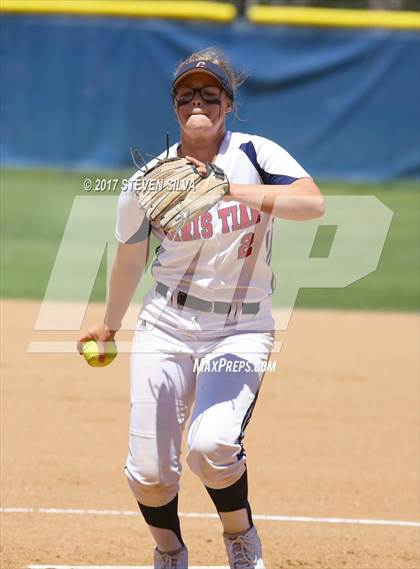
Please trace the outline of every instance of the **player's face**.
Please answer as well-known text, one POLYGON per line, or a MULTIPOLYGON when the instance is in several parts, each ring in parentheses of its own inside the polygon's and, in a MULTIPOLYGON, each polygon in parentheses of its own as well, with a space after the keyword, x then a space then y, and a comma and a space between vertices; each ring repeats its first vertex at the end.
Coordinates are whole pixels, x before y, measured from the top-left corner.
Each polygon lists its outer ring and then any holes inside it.
POLYGON ((201 137, 205 136, 210 139, 224 129, 225 115, 230 112, 232 108, 232 104, 229 98, 216 79, 208 74, 199 72, 188 76, 181 80, 176 87, 175 100, 175 108, 181 129, 186 132, 192 137, 201 137))

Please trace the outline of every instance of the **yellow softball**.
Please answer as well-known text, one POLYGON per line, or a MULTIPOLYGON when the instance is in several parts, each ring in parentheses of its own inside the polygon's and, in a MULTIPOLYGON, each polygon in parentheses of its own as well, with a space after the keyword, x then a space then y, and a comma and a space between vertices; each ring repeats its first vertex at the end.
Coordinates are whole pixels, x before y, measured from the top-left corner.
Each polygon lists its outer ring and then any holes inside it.
POLYGON ((102 362, 99 361, 99 348, 97 342, 93 340, 90 340, 83 345, 82 349, 84 358, 90 366, 95 367, 104 367, 112 363, 117 355, 117 347, 114 341, 106 342, 106 352, 104 361, 102 362))

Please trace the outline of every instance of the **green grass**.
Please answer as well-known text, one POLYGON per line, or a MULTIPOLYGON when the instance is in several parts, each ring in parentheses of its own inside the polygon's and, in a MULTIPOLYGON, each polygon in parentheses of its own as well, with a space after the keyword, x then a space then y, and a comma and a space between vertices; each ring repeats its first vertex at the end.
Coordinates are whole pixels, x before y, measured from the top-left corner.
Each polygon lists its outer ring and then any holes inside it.
MULTIPOLYGON (((320 183, 324 195, 373 195, 385 204, 394 214, 378 266, 376 271, 345 288, 301 289, 298 298, 298 305, 308 307, 333 307, 355 309, 419 310, 419 271, 420 215, 419 184, 403 182, 388 184, 345 184, 340 182, 335 184, 329 183, 320 183)), ((327 242, 330 235, 324 235, 320 242, 321 246, 327 242)))
MULTIPOLYGON (((20 170, 4 169, 1 175, 1 292, 3 297, 43 299, 70 210, 75 196, 85 194, 82 181, 86 178, 123 178, 128 176, 128 172, 98 172, 80 173, 49 170, 20 170)), ((330 307, 360 309, 417 310, 419 289, 419 208, 418 185, 414 183, 372 184, 325 183, 319 182, 321 188, 325 195, 374 195, 395 213, 377 270, 348 287, 340 288, 301 289, 298 298, 298 305, 308 307, 330 307)), ((317 256, 327 255, 335 229, 326 227, 319 232, 311 254, 317 256)), ((102 262, 91 298, 97 301, 104 300, 106 273, 106 263, 102 262)), ((275 263, 276 245, 274 240, 272 265, 276 272, 282 270, 275 263)))

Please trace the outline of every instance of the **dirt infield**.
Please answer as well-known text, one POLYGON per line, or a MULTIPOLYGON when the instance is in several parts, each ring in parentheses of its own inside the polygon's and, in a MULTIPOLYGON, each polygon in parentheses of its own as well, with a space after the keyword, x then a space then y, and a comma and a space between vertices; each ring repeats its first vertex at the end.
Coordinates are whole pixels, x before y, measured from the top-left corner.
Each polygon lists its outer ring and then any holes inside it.
MULTIPOLYGON (((276 355, 277 373, 267 373, 256 409, 245 439, 250 477, 250 492, 254 515, 408 521, 419 521, 419 318, 411 314, 321 311, 295 311, 288 331, 278 334, 284 349, 276 355)), ((116 510, 136 510, 123 473, 126 451, 128 419, 128 357, 122 353, 109 369, 90 369, 78 355, 26 354, 29 341, 55 337, 50 333, 32 331, 40 304, 34 302, 8 301, 2 302, 2 507, 116 510)), ((2 569, 18 569, 31 563, 73 565, 151 565, 152 541, 139 516, 23 512, 2 514, 2 569)), ((419 527, 288 521, 256 520, 263 540, 267 569, 419 569, 419 527)), ((192 565, 226 565, 219 520, 182 517, 182 524, 192 565)), ((198 480, 184 467, 180 500, 180 512, 213 513, 212 505, 198 480)), ((78 332, 54 334, 57 339, 74 340, 78 332)), ((90 323, 102 311, 99 306, 91 307, 90 323)))

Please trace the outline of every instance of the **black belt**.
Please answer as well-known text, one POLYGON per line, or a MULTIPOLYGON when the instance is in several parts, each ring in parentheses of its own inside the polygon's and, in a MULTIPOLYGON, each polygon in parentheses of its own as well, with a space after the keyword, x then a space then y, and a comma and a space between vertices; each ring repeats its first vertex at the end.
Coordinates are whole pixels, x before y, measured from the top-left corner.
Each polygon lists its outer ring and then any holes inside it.
MULTIPOLYGON (((176 294, 176 301, 178 306, 184 306, 191 309, 206 312, 212 312, 220 314, 228 314, 233 306, 231 303, 214 301, 216 302, 207 301, 188 294, 182 291, 178 291, 176 294)), ((244 314, 256 314, 260 309, 260 302, 254 303, 242 303, 240 306, 240 311, 244 314)), ((156 287, 156 292, 163 296, 166 296, 169 290, 168 286, 158 281, 156 287)))

